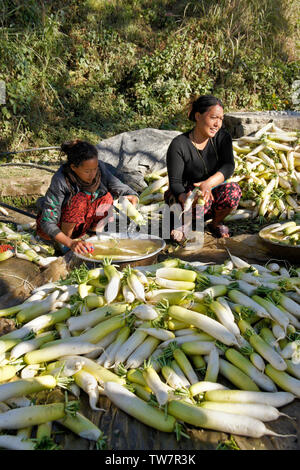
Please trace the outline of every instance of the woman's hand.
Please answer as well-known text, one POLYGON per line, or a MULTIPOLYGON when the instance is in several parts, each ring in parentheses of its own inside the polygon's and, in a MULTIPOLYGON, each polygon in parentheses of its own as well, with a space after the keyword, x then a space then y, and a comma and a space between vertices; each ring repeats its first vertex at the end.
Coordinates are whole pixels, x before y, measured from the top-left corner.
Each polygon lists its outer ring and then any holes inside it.
POLYGON ((137 205, 138 201, 138 197, 134 195, 128 195, 123 197, 127 198, 135 207, 137 205))
POLYGON ((84 240, 76 239, 75 240, 71 240, 71 242, 69 246, 70 250, 76 253, 84 255, 93 251, 94 249, 94 247, 92 243, 83 241, 84 240))
POLYGON ((204 182, 194 183, 195 188, 196 187, 197 187, 201 190, 202 196, 204 200, 205 204, 211 199, 214 200, 214 199, 213 195, 211 191, 211 187, 209 183, 206 182, 208 181, 202 181, 204 182))

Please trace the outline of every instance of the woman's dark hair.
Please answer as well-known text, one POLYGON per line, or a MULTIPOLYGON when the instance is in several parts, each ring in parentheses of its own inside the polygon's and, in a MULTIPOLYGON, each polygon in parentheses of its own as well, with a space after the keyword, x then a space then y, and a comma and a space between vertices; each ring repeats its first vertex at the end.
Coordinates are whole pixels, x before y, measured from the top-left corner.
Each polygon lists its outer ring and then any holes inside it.
POLYGON ((224 107, 220 99, 217 98, 212 95, 202 95, 197 98, 198 99, 193 100, 190 106, 190 110, 188 116, 189 120, 190 120, 194 122, 196 121, 195 117, 195 113, 198 112, 202 114, 207 111, 209 107, 213 106, 218 105, 224 108, 224 107))
POLYGON ((84 161, 89 160, 94 158, 98 158, 98 153, 96 147, 88 142, 77 139, 70 141, 64 142, 61 146, 61 151, 67 155, 67 161, 69 165, 72 164, 77 167, 84 161))

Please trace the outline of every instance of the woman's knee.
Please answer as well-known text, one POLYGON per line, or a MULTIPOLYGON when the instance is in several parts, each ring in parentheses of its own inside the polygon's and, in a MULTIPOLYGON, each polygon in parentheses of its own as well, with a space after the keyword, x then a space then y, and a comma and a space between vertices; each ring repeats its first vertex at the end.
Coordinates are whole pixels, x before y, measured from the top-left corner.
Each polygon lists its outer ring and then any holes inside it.
POLYGON ((86 217, 88 204, 87 203, 87 196, 80 192, 75 195, 69 203, 62 208, 61 214, 61 218, 60 222, 67 224, 77 224, 84 223, 86 217))
POLYGON ((232 182, 224 184, 221 188, 215 188, 219 191, 215 198, 215 209, 222 209, 229 208, 233 209, 237 208, 242 194, 241 188, 238 183, 232 182))

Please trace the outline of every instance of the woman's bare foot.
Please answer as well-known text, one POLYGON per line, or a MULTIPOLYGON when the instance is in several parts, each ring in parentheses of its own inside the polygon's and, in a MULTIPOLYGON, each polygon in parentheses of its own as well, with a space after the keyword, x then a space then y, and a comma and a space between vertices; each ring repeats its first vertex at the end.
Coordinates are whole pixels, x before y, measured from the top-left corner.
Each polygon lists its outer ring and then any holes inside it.
POLYGON ((172 230, 170 236, 171 234, 171 239, 176 242, 182 244, 186 239, 183 229, 183 227, 178 227, 180 228, 174 229, 172 230))
POLYGON ((229 238, 230 236, 229 230, 227 226, 222 224, 214 225, 213 223, 209 223, 207 227, 210 232, 217 238, 229 238))

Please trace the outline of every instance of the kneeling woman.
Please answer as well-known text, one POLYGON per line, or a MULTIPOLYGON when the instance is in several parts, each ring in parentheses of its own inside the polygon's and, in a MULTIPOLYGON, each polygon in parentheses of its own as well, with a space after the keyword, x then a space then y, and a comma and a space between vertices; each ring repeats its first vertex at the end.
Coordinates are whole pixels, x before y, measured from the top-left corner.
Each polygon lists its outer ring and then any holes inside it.
MULTIPOLYGON (((196 186, 200 189, 205 203, 204 208, 204 218, 213 220, 207 227, 215 237, 229 237, 229 228, 222 224, 223 219, 233 210, 237 208, 241 195, 241 190, 238 184, 233 182, 226 183, 226 181, 234 172, 234 160, 231 135, 222 127, 224 112, 223 105, 220 100, 210 95, 203 95, 193 102, 189 117, 195 124, 193 129, 174 138, 167 151, 167 165, 169 180, 169 189, 165 194, 165 201, 170 204, 174 202, 180 203, 183 207, 187 198, 196 186)), ((184 239, 184 225, 178 229, 171 232, 171 238, 179 242, 184 239)))
POLYGON ((113 175, 106 167, 104 163, 98 160, 98 153, 95 146, 87 142, 79 140, 63 143, 61 149, 67 156, 67 163, 63 164, 54 175, 45 196, 38 203, 41 210, 37 218, 37 233, 43 240, 52 240, 77 253, 84 254, 92 249, 92 244, 79 239, 90 230, 95 230, 97 226, 107 215, 107 211, 113 203, 113 196, 117 197, 122 196, 126 197, 135 205, 138 201, 137 193, 113 175))

